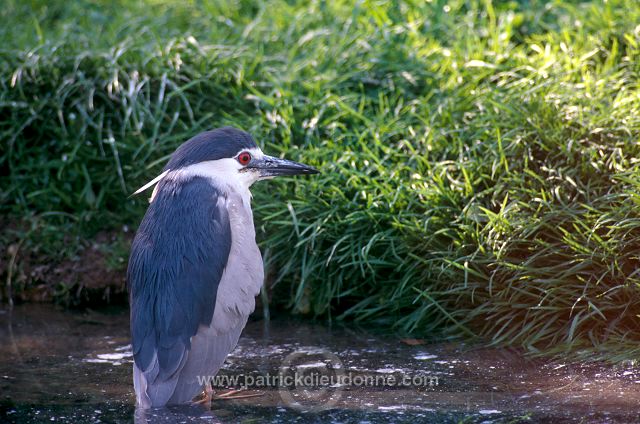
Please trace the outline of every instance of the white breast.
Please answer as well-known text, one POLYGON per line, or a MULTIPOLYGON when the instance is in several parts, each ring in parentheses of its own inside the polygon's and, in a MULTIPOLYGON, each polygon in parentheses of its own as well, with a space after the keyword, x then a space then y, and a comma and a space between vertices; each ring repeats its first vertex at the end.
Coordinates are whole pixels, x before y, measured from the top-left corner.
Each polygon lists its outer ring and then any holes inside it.
POLYGON ((212 327, 221 332, 225 332, 243 322, 255 310, 255 298, 259 293, 263 283, 264 277, 263 263, 261 253, 255 241, 255 231, 250 206, 246 204, 243 196, 236 193, 228 193, 227 205, 229 212, 232 235, 232 242, 229 258, 218 287, 212 327))

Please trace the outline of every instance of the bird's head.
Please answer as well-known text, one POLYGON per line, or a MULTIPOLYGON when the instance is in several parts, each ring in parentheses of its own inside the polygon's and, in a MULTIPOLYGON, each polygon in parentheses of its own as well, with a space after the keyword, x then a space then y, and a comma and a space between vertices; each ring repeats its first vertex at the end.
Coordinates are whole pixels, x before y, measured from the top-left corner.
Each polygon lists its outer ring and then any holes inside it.
POLYGON ((292 161, 278 158, 264 154, 255 141, 248 133, 232 127, 225 127, 201 133, 187 141, 177 148, 160 175, 133 194, 137 194, 154 185, 167 176, 172 176, 177 178, 199 176, 210 178, 214 183, 222 188, 227 187, 242 192, 248 192, 248 188, 256 181, 280 176, 304 174, 315 174, 320 172, 313 167, 292 161))

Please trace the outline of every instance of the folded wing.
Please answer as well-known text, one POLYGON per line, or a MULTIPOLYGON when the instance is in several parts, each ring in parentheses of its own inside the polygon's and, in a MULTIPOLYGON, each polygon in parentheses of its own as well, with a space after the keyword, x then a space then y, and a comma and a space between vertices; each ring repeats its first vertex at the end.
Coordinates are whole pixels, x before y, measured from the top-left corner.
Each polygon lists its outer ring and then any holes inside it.
POLYGON ((231 246, 231 231, 226 197, 204 178, 195 177, 188 181, 177 181, 167 177, 158 184, 157 193, 140 226, 133 243, 127 275, 130 297, 132 343, 134 358, 134 382, 139 405, 144 406, 163 406, 173 397, 181 371, 185 367, 192 345, 192 339, 200 329, 211 325, 218 287, 228 260, 231 246))

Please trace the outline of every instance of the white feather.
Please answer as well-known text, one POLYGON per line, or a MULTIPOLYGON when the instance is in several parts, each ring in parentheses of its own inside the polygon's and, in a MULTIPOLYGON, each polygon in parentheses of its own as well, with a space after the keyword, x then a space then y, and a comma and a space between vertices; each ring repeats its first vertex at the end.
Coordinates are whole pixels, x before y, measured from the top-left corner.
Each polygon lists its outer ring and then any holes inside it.
POLYGON ((146 184, 135 191, 132 195, 137 195, 142 192, 155 185, 156 184, 170 172, 170 170, 167 170, 162 173, 146 184))

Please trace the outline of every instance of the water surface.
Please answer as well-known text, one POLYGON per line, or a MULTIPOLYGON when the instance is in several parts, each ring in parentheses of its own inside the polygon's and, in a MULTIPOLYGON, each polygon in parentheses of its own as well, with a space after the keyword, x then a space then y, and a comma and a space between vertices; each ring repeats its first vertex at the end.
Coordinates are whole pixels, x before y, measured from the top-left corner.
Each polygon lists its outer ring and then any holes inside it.
MULTIPOLYGON (((640 369, 592 364, 579 365, 528 359, 516 350, 475 348, 454 343, 408 345, 398 337, 377 335, 361 329, 334 328, 286 319, 250 322, 236 350, 232 353, 220 375, 229 377, 225 385, 241 390, 237 395, 257 395, 240 399, 215 399, 210 410, 198 407, 147 412, 135 411, 131 377, 131 354, 129 342, 127 311, 70 313, 49 306, 28 305, 0 311, 0 421, 21 423, 42 422, 232 423, 237 422, 299 423, 332 422, 376 423, 455 422, 469 423, 568 422, 619 423, 640 422, 640 369), (326 377, 325 384, 279 385, 265 378, 294 376, 326 377)), ((217 387, 215 393, 225 396, 227 388, 217 387)))

